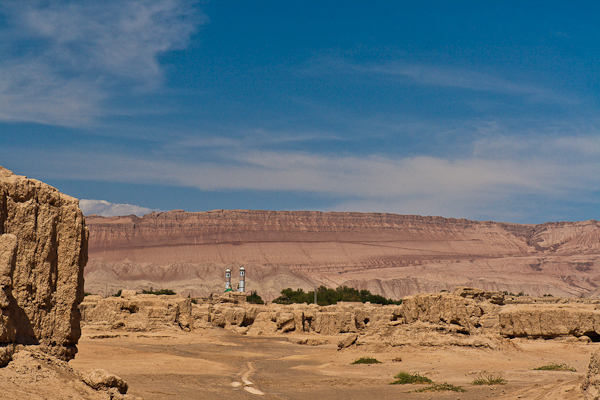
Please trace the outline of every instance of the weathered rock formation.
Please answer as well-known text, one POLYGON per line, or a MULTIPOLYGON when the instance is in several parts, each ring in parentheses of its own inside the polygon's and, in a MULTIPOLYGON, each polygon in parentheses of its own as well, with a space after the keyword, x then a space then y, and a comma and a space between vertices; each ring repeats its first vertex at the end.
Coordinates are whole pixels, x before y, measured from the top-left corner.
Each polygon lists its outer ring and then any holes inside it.
POLYGON ((101 400, 142 400, 137 397, 125 394, 128 386, 122 379, 103 370, 93 370, 83 375, 70 367, 68 363, 41 351, 37 346, 25 346, 19 345, 19 351, 13 355, 13 359, 8 366, 0 369, 0 380, 2 384, 0 391, 0 399, 35 399, 58 400, 70 399, 101 400))
POLYGON ((500 334, 509 337, 552 338, 564 336, 587 337, 594 341, 600 341, 600 305, 570 304, 536 304, 529 305, 510 306, 500 312, 499 317, 500 334))
POLYGON ((584 394, 584 400, 600 400, 600 349, 594 352, 591 357, 586 378, 585 378, 581 388, 584 394))
POLYGON ((143 295, 132 296, 125 293, 120 297, 110 297, 105 299, 98 296, 87 296, 80 306, 82 318, 82 322, 89 323, 112 329, 121 329, 129 331, 148 331, 168 329, 181 329, 189 331, 192 324, 192 304, 190 299, 185 299, 178 296, 167 296, 143 295))
POLYGON ((581 300, 555 299, 556 303, 536 304, 506 304, 503 294, 458 286, 453 293, 421 294, 404 298, 402 304, 385 306, 367 303, 340 303, 328 307, 311 304, 282 304, 255 305, 246 303, 233 294, 216 298, 197 301, 177 296, 136 295, 127 291, 120 297, 87 296, 81 306, 83 322, 90 330, 155 331, 171 329, 188 331, 215 327, 224 328, 245 335, 273 335, 291 332, 329 336, 348 334, 340 343, 341 348, 354 344, 400 346, 409 344, 430 346, 447 345, 493 347, 505 340, 516 337, 553 339, 558 338, 587 342, 600 340, 600 316, 598 300, 581 300))
POLYGON ((345 285, 398 299, 408 295, 452 289, 456 286, 476 286, 488 291, 522 292, 536 296, 545 295, 575 297, 596 295, 600 282, 600 224, 596 221, 549 223, 538 225, 525 225, 391 214, 361 213, 218 210, 209 212, 189 213, 178 211, 149 214, 141 218, 134 216, 107 218, 89 215, 87 222, 90 229, 90 261, 86 269, 86 290, 93 293, 115 292, 120 289, 170 288, 184 295, 200 296, 223 292, 223 275, 225 267, 247 267, 247 290, 257 290, 264 299, 273 299, 285 288, 312 290, 316 284, 334 287, 345 285))
POLYGON ((80 314, 78 306, 83 298, 83 270, 87 260, 88 232, 76 199, 61 193, 54 188, 41 182, 16 175, 0 166, 0 359, 6 364, 16 344, 39 345, 48 353, 67 360, 75 355, 77 342, 80 336, 80 314))
MULTIPOLYGON (((389 337, 388 329, 401 330, 416 323, 425 324, 434 330, 444 325, 444 331, 463 335, 477 335, 487 328, 497 330, 499 305, 490 303, 485 297, 468 298, 455 294, 425 294, 406 298, 402 305, 383 306, 369 303, 340 303, 330 306, 300 304, 282 305, 278 304, 262 305, 252 305, 239 300, 230 295, 204 301, 197 304, 178 296, 133 295, 125 292, 121 297, 102 298, 98 296, 87 296, 81 306, 83 322, 90 329, 107 330, 146 331, 172 329, 194 330, 210 327, 218 327, 249 335, 262 335, 281 334, 289 332, 318 334, 327 336, 351 333, 365 335, 385 335, 389 337)), ((372 341, 380 340, 372 336, 372 341)))

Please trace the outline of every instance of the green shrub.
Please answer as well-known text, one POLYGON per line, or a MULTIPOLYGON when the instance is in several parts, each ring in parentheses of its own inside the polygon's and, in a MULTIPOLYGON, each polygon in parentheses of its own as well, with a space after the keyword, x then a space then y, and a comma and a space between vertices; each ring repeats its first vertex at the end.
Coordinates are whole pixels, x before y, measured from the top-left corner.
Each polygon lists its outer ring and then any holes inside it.
POLYGON ((552 363, 539 367, 533 369, 533 370, 537 370, 556 371, 567 371, 576 372, 576 369, 565 364, 552 363))
POLYGON ((356 364, 372 364, 381 363, 380 361, 374 358, 370 357, 362 357, 352 362, 351 364, 355 365, 356 364))
POLYGON ((489 385, 506 384, 507 381, 503 378, 501 372, 496 375, 492 374, 493 373, 482 372, 473 380, 472 385, 489 385))
MULTIPOLYGON (((401 304, 401 300, 386 299, 382 296, 373 294, 366 290, 359 290, 345 286, 342 286, 335 289, 331 289, 321 285, 317 290, 317 303, 322 306, 336 304, 341 301, 350 302, 370 302, 376 304, 381 304, 385 305, 392 304, 401 304)), ((290 288, 286 288, 281 291, 281 296, 272 301, 281 304, 306 303, 310 303, 314 302, 314 291, 304 292, 301 288, 294 291, 290 288)))
POLYGON ((116 297, 120 297, 122 293, 122 290, 121 289, 119 290, 112 296, 116 297))
POLYGON ((433 384, 430 386, 416 390, 414 391, 417 392, 429 392, 436 391, 434 392, 444 391, 465 392, 467 391, 464 388, 457 386, 444 382, 445 383, 437 384, 433 384))
POLYGON ((400 372, 393 377, 397 380, 390 384, 402 384, 400 385, 407 384, 433 384, 433 381, 430 379, 417 373, 411 374, 404 372, 400 372))
POLYGON ((156 291, 155 292, 151 286, 150 290, 142 290, 142 294, 162 295, 177 295, 175 294, 177 293, 170 289, 161 289, 156 291))
POLYGON ((256 291, 252 291, 251 290, 250 295, 246 296, 246 301, 251 304, 264 304, 264 302, 262 298, 258 295, 256 291))

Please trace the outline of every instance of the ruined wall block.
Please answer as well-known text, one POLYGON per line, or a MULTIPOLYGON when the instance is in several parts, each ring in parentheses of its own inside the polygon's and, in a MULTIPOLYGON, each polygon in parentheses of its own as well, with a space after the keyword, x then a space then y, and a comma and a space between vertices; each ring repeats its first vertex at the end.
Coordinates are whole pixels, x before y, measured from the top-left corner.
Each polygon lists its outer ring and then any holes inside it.
POLYGON ((77 199, 63 194, 54 188, 41 182, 16 175, 0 166, 0 265, 0 307, 2 311, 0 334, 0 346, 11 343, 30 344, 40 344, 46 351, 63 359, 71 359, 76 352, 76 345, 81 333, 79 324, 80 316, 78 306, 83 298, 83 270, 87 260, 88 233, 77 199))

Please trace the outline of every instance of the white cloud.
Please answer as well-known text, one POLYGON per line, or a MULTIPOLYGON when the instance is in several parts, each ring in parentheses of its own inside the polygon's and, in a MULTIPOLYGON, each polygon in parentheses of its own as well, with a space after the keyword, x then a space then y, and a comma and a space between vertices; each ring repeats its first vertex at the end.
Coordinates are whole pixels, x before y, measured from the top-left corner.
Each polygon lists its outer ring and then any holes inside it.
MULTIPOLYGON (((96 151, 77 151, 52 154, 43 150, 32 150, 31 154, 37 161, 41 174, 53 178, 160 184, 194 187, 204 190, 280 190, 313 192, 341 196, 354 196, 362 198, 387 198, 397 196, 444 196, 454 192, 457 196, 471 196, 475 192, 493 192, 518 193, 535 191, 556 195, 560 190, 595 183, 600 179, 589 167, 600 166, 600 161, 595 157, 583 157, 579 154, 572 154, 567 162, 556 163, 556 155, 562 152, 562 140, 555 140, 552 151, 548 150, 543 156, 514 156, 502 154, 495 156, 480 146, 474 155, 451 159, 439 157, 423 156, 396 158, 380 155, 350 156, 252 150, 220 153, 219 161, 151 159, 116 153, 109 154, 96 151)), ((520 146, 521 142, 507 140, 502 146, 520 146)), ((8 150, 2 158, 11 159, 8 150)))
POLYGON ((102 102, 118 91, 121 95, 128 87, 151 88, 161 84, 162 72, 157 57, 163 52, 184 47, 198 25, 206 22, 206 18, 196 11, 188 0, 130 0, 103 2, 89 0, 44 2, 33 0, 15 2, 0 1, 0 8, 8 22, 0 35, 3 53, 0 63, 0 121, 25 121, 70 126, 81 126, 106 113, 102 102))
MULTIPOLYGON (((189 157, 171 156, 155 157, 88 149, 52 151, 39 148, 29 150, 28 175, 44 179, 65 179, 130 183, 197 188, 201 190, 246 190, 309 193, 337 202, 331 209, 344 210, 391 212, 503 220, 522 220, 540 207, 549 207, 553 204, 582 201, 588 203, 595 201, 593 195, 600 182, 600 157, 600 137, 590 128, 590 135, 572 135, 569 140, 563 135, 534 134, 513 136, 497 133, 505 128, 492 126, 494 133, 489 136, 484 135, 473 143, 471 152, 453 156, 413 156, 395 157, 382 154, 348 155, 264 150, 242 147, 241 142, 203 143, 188 143, 195 146, 209 145, 210 158, 203 158, 201 153, 189 157)), ((18 165, 20 151, 5 147, 0 149, 0 156, 8 166, 18 165)))
POLYGON ((84 215, 98 215, 106 217, 130 215, 134 214, 140 217, 153 211, 159 211, 135 205, 110 203, 110 202, 103 200, 80 199, 80 207, 84 215))

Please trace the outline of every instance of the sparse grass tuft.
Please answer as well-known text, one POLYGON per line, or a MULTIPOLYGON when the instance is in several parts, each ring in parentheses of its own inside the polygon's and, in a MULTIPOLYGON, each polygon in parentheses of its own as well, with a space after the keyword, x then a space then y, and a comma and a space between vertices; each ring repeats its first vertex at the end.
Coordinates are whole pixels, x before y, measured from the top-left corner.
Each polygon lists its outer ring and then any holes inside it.
POLYGON ((494 385, 505 384, 508 382, 503 378, 501 372, 496 375, 491 373, 481 372, 472 382, 473 385, 494 385))
POLYGON ((462 392, 466 392, 466 391, 463 387, 459 386, 456 386, 445 382, 443 383, 437 384, 433 384, 430 386, 416 390, 414 391, 417 392, 432 392, 447 391, 462 392))
POLYGON ((551 364, 546 365, 539 367, 533 369, 536 370, 557 371, 567 371, 576 372, 576 368, 570 367, 566 364, 551 363, 551 364))
POLYGON ((393 377, 397 380, 390 384, 433 384, 433 381, 427 377, 421 375, 417 373, 411 374, 404 372, 400 372, 393 377))
POLYGON ((359 364, 372 364, 381 363, 381 361, 371 357, 362 357, 356 360, 351 363, 352 365, 359 364))

